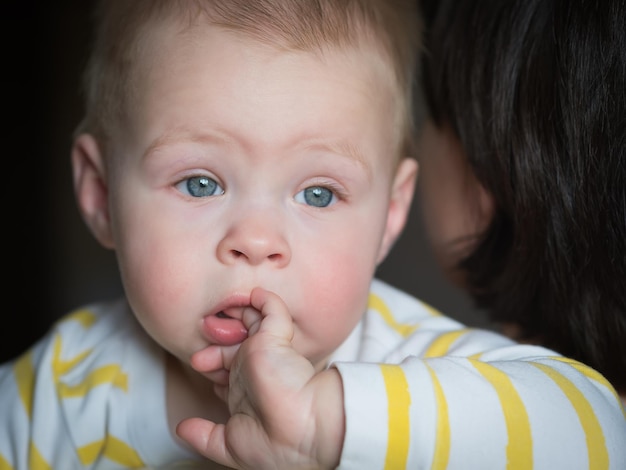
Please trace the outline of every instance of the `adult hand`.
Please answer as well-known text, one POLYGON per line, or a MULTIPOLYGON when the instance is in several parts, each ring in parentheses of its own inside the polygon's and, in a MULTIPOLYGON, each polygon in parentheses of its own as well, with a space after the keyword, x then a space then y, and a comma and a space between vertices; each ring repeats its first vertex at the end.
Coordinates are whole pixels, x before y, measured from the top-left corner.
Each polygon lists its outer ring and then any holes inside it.
POLYGON ((217 356, 230 371, 229 387, 216 385, 216 393, 227 401, 231 417, 224 425, 199 418, 184 419, 177 427, 177 434, 204 456, 223 465, 239 469, 288 469, 333 468, 338 465, 343 442, 344 426, 343 398, 341 379, 337 371, 333 368, 317 373, 308 359, 296 352, 292 345, 294 331, 292 320, 283 301, 277 295, 257 287, 251 294, 252 309, 245 311, 243 320, 250 335, 239 347, 225 351, 214 345, 198 353, 194 364, 215 363, 217 356))

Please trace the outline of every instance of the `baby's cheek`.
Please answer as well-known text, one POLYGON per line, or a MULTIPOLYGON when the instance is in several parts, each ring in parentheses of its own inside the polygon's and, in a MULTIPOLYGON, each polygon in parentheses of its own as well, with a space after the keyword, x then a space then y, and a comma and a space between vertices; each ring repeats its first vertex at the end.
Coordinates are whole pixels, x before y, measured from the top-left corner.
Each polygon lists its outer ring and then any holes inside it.
POLYGON ((189 291, 195 285, 189 281, 189 275, 193 275, 189 265, 185 266, 185 256, 168 257, 167 253, 172 253, 172 250, 164 249, 157 244, 148 242, 129 251, 124 263, 123 279, 128 299, 142 323, 151 329, 164 329, 181 319, 181 314, 189 309, 184 307, 185 299, 190 300, 189 291))
POLYGON ((313 361, 326 357, 334 351, 347 337, 354 328, 366 310, 371 279, 371 275, 363 276, 363 270, 359 273, 358 267, 346 265, 337 268, 319 281, 316 289, 310 289, 306 294, 308 304, 305 318, 295 319, 297 328, 296 340, 300 336, 302 340, 302 353, 313 361))

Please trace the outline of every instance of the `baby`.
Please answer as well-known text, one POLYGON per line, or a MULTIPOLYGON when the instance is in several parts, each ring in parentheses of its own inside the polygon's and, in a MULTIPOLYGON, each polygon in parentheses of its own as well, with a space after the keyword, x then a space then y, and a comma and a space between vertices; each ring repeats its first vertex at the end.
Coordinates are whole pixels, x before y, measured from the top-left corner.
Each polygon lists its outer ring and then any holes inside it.
POLYGON ((181 466, 193 462, 242 468, 414 468, 439 462, 486 467, 520 463, 589 458, 612 462, 624 457, 625 421, 615 419, 619 405, 611 387, 599 375, 544 348, 519 345, 491 332, 470 330, 372 276, 404 228, 413 195, 418 164, 413 158, 412 92, 419 39, 419 24, 415 1, 314 0, 104 0, 99 4, 96 40, 86 77, 86 116, 76 135, 72 151, 75 192, 84 221, 100 243, 116 253, 126 297, 116 302, 98 302, 73 312, 16 362, 0 367, 0 463, 10 468, 116 468, 181 466), (246 432, 247 420, 260 403, 270 432, 268 440, 246 432), (564 452, 553 440, 565 437, 573 445, 564 452))

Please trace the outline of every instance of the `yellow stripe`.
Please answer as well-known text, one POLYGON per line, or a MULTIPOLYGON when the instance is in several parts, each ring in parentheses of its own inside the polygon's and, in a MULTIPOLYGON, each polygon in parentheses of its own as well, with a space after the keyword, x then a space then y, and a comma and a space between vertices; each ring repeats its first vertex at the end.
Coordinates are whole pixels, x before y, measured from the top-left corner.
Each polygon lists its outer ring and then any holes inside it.
MULTIPOLYGON (((602 384, 612 393, 616 401, 621 404, 621 399, 609 381, 601 374, 594 369, 573 359, 562 357, 554 357, 553 359, 570 365, 586 377, 602 384)), ((625 420, 626 418, 626 408, 619 406, 622 410, 625 420)))
POLYGON ((144 467, 145 465, 135 450, 122 441, 112 436, 108 436, 105 452, 106 457, 113 461, 129 467, 144 467))
POLYGON ((388 325, 394 330, 404 337, 408 336, 419 327, 417 326, 419 325, 403 324, 396 321, 388 307, 381 298, 371 292, 368 301, 368 307, 377 311, 388 325))
POLYGON ((132 468, 144 467, 145 465, 135 450, 127 444, 111 435, 108 435, 104 440, 97 441, 77 449, 78 456, 84 465, 89 465, 95 462, 98 457, 102 454, 109 459, 119 464, 132 468))
POLYGON ((0 456, 0 470, 14 470, 12 466, 9 463, 4 457, 1 453, 0 456))
POLYGON ((121 369, 119 365, 111 364, 99 368, 91 372, 82 383, 72 386, 62 383, 58 384, 59 395, 63 398, 68 398, 80 396, 84 396, 93 388, 105 383, 111 383, 118 388, 127 391, 128 380, 126 374, 121 369))
POLYGON ((99 440, 78 448, 76 451, 78 456, 80 460, 83 465, 90 465, 94 463, 100 454, 101 450, 104 446, 104 440, 99 440))
POLYGON ((554 381, 568 398, 572 404, 579 418, 585 433, 588 451, 589 467, 597 470, 609 468, 609 457, 602 428, 599 423, 593 409, 579 389, 570 381, 562 375, 553 369, 543 364, 533 363, 533 365, 541 370, 554 381))
POLYGON ((435 448, 433 460, 431 468, 434 470, 446 469, 448 464, 450 451, 450 444, 451 440, 448 407, 446 399, 441 385, 435 373, 430 366, 426 365, 433 382, 437 409, 437 430, 435 448))
POLYGON ((523 402, 508 376, 493 366, 482 362, 471 362, 474 366, 493 386, 498 395, 502 409, 507 429, 508 441, 506 450, 507 456, 507 469, 530 469, 533 465, 533 453, 531 429, 528 415, 523 402))
MULTIPOLYGON (((82 362, 85 358, 91 354, 92 350, 90 349, 86 350, 75 357, 68 360, 61 359, 63 343, 61 335, 57 334, 55 338, 54 347, 52 367, 56 382, 60 377, 70 371, 78 364, 82 362)), ((85 328, 91 327, 97 319, 96 315, 87 309, 77 310, 77 311, 65 318, 61 320, 61 323, 66 323, 71 321, 75 321, 79 323, 85 328)))
POLYGON ((62 339, 60 335, 56 335, 54 343, 54 348, 52 366, 55 378, 58 381, 60 377, 68 372, 81 362, 91 353, 91 349, 85 351, 73 358, 66 360, 61 359, 62 351, 62 339))
POLYGON ((425 352, 423 357, 439 357, 443 356, 447 354, 451 346, 460 336, 464 335, 470 331, 468 328, 463 330, 459 330, 447 332, 440 335, 433 341, 425 352))
POLYGON ((431 316, 442 316, 443 314, 441 312, 430 305, 422 301, 419 301, 420 304, 428 311, 431 316))
POLYGON ((410 406, 411 402, 408 383, 403 371, 399 366, 393 365, 380 365, 385 384, 388 401, 388 439, 386 459, 384 468, 387 470, 397 470, 406 468, 408 457, 410 438, 410 406))
POLYGON ((81 324, 85 328, 90 328, 96 321, 97 317, 94 313, 87 309, 80 309, 69 315, 65 318, 63 320, 64 323, 68 321, 75 321, 81 324))
POLYGON ((29 455, 29 470, 52 470, 52 468, 46 461, 40 453, 34 444, 31 442, 30 446, 29 455))
POLYGON ((16 362, 13 370, 22 403, 29 419, 32 417, 32 405, 33 397, 32 395, 34 387, 35 374, 32 363, 32 352, 30 351, 21 356, 16 362))

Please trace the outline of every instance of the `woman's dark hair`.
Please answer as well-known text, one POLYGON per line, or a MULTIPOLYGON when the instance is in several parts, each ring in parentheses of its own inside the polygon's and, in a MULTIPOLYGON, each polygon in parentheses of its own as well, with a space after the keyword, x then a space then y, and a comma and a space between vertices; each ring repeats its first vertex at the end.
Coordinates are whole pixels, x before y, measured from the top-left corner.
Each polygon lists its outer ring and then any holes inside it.
POLYGON ((476 304, 487 311, 493 321, 518 324, 526 338, 533 338, 563 354, 586 363, 606 376, 620 392, 626 392, 626 0, 607 0, 591 2, 563 0, 420 0, 425 19, 424 51, 422 56, 423 90, 431 119, 438 125, 450 125, 460 139, 475 175, 495 200, 496 214, 474 249, 460 264, 476 304))

